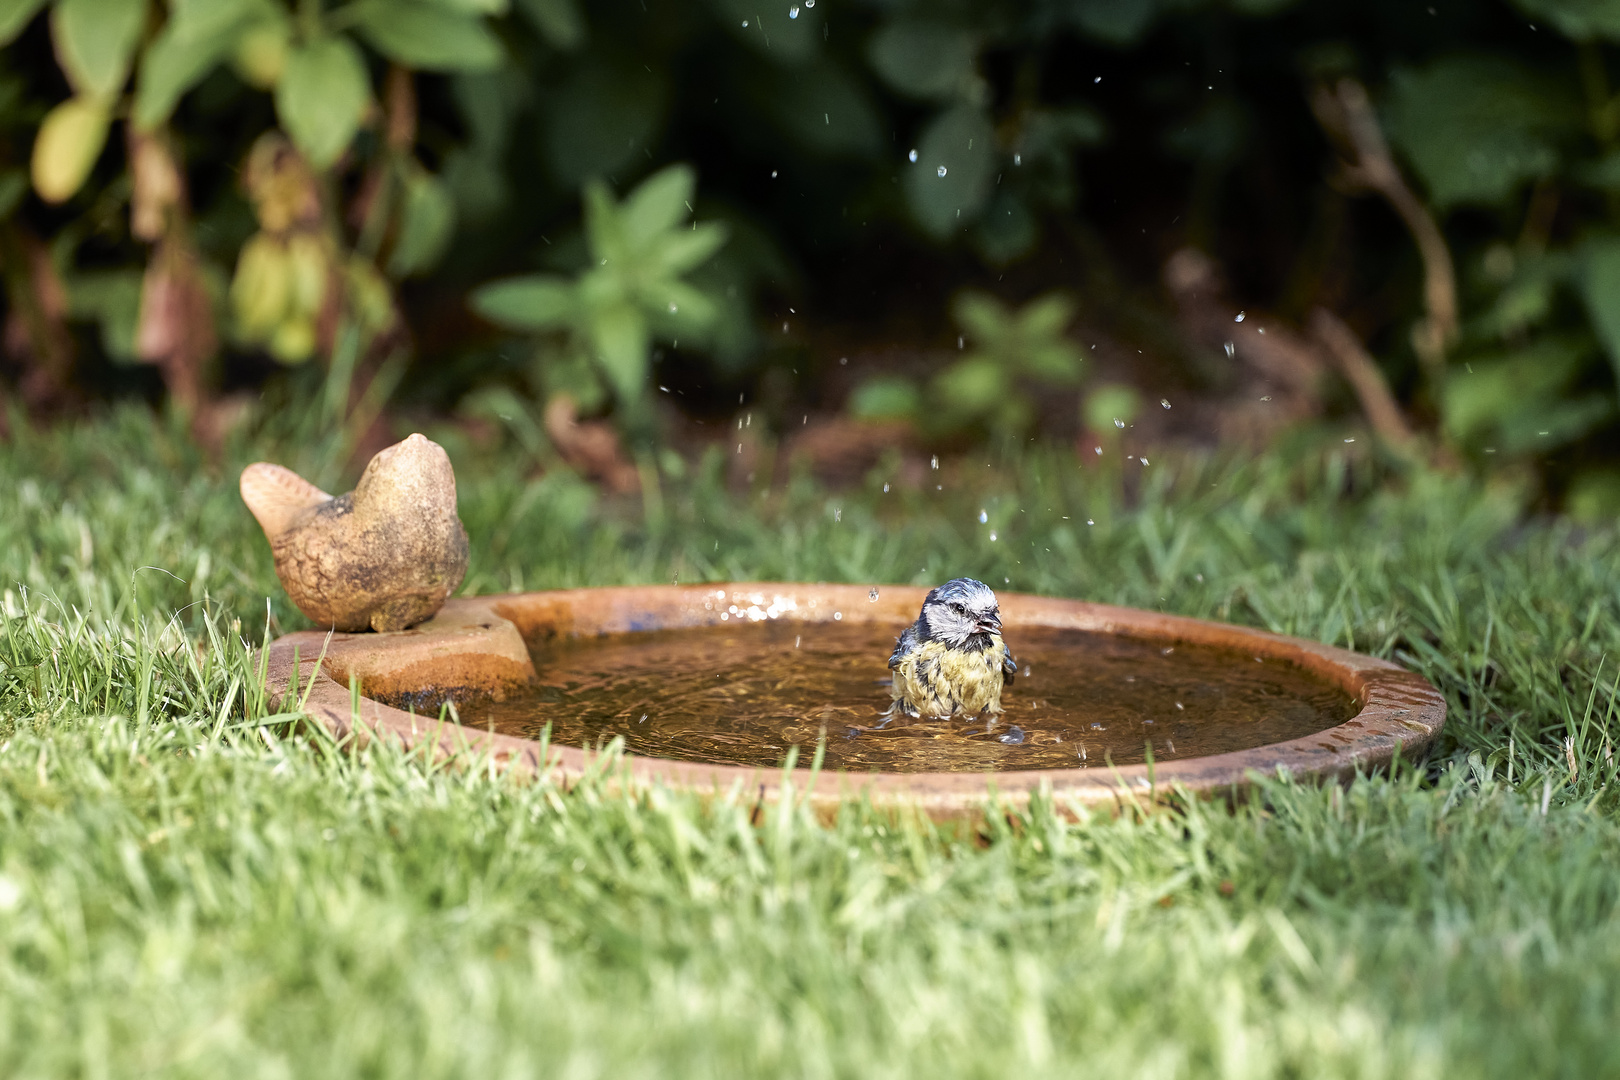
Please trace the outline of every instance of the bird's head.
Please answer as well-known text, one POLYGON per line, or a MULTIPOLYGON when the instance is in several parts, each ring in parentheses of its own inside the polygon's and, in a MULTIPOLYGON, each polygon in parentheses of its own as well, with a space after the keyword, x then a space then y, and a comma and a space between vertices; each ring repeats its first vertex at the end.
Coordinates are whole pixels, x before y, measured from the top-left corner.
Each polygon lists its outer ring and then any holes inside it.
POLYGON ((957 578, 932 590, 925 599, 920 619, 927 631, 928 637, 955 648, 976 646, 982 648, 989 644, 989 635, 1000 633, 1001 625, 998 602, 992 590, 981 582, 967 578, 957 578))

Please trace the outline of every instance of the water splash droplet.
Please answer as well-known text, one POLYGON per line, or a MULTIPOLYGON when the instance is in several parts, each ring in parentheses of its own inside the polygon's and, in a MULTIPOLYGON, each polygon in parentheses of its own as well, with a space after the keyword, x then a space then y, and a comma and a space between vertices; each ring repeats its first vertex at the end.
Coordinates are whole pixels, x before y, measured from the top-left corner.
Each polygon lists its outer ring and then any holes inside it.
POLYGON ((841 522, 841 508, 835 508, 834 514, 835 522, 841 522))
POLYGON ((994 543, 998 538, 997 534, 993 529, 989 535, 989 540, 994 543))
POLYGON ((981 509, 979 517, 979 523, 987 523, 988 518, 986 510, 981 509))
POLYGON ((1161 405, 1164 409, 1168 410, 1172 407, 1170 402, 1166 399, 1161 399, 1161 405))
POLYGON ((933 455, 931 458, 931 469, 935 470, 939 470, 939 459, 937 455, 933 455))
POLYGON ((1113 421, 1115 427, 1122 430, 1125 426, 1124 421, 1120 418, 1114 418, 1113 421))
POLYGON ((804 5, 805 9, 813 9, 815 6, 815 0, 805 0, 804 5))
POLYGON ((744 19, 741 23, 742 28, 747 28, 749 25, 749 21, 744 19))
POLYGON ((1235 323, 1242 323, 1246 317, 1246 311, 1240 311, 1236 316, 1234 320, 1235 323))
POLYGON ((1235 356, 1235 346, 1233 342, 1228 341, 1224 343, 1224 350, 1229 359, 1235 356))
POLYGON ((675 302, 671 302, 668 307, 669 313, 674 313, 678 312, 678 306, 675 302))
POLYGON ((1086 522, 1087 526, 1094 526, 1096 522, 1092 519, 1088 518, 1086 522))
POLYGON ((834 621, 842 621, 842 612, 834 612, 834 621))
POLYGON ((797 4, 790 7, 788 14, 790 19, 797 19, 801 10, 797 4))
POLYGON ((908 158, 910 162, 915 163, 918 159, 918 151, 914 148, 909 151, 908 158))
POLYGON ((938 177, 943 178, 947 175, 947 167, 941 164, 937 169, 937 173, 938 177))
POLYGON ((874 587, 869 590, 869 601, 874 603, 878 601, 880 593, 878 588, 874 587))
POLYGON ((883 486, 883 493, 889 493, 890 489, 890 484, 886 482, 883 486))
POLYGON ((1015 167, 1021 165, 1021 154, 1015 153, 1013 161, 1015 167))

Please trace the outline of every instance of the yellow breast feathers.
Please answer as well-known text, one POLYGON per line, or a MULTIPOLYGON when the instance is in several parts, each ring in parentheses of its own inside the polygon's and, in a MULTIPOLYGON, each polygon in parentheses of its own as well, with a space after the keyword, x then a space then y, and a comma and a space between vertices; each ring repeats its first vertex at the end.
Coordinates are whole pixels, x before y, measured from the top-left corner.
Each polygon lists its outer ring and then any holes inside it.
POLYGON ((973 716, 987 709, 994 715, 1002 712, 1000 701, 1004 680, 1003 665, 1006 649, 1001 637, 992 635, 990 646, 982 651, 954 649, 938 641, 925 642, 903 657, 894 670, 893 694, 896 707, 909 715, 944 719, 957 714, 973 716))

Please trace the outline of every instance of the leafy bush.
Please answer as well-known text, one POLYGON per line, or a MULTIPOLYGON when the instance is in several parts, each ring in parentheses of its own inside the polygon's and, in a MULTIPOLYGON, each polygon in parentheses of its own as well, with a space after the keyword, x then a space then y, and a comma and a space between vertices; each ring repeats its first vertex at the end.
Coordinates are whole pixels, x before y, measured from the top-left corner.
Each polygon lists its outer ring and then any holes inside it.
POLYGON ((978 426, 1001 435, 1025 432, 1036 417, 1030 389, 1075 386, 1080 380, 1081 350, 1063 335, 1074 314, 1072 301, 1058 293, 1035 300, 1016 313, 985 293, 965 291, 956 298, 953 312, 963 332, 962 343, 973 342, 973 348, 920 386, 908 379, 891 377, 869 381, 858 390, 851 404, 855 415, 872 419, 905 419, 933 436, 952 434, 978 426))
MULTIPOLYGON (((1412 418, 1483 462, 1513 457, 1550 464, 1549 476, 1596 507, 1609 487, 1580 471, 1612 464, 1620 351, 1620 100, 1611 70, 1620 16, 1593 0, 1513 0, 1461 6, 1262 0, 995 0, 989 3, 835 0, 764 7, 741 0, 664 4, 474 0, 0 0, 0 218, 9 392, 40 409, 149 383, 124 365, 153 363, 181 406, 200 410, 218 390, 281 378, 328 382, 327 403, 347 403, 381 371, 441 408, 478 387, 522 385, 648 425, 647 378, 682 379, 693 407, 715 409, 746 387, 834 405, 800 339, 777 332, 785 306, 858 337, 889 325, 937 326, 946 298, 978 287, 1020 302, 1063 284, 1085 299, 1074 317, 1169 357, 1195 386, 1232 381, 1196 348, 1177 346, 1147 289, 1169 251, 1196 244, 1225 266, 1240 303, 1304 325, 1317 305, 1337 311, 1369 345, 1412 418), (1456 320, 1436 319, 1418 247, 1372 199, 1351 203, 1307 102, 1343 76, 1365 84, 1410 196, 1398 222, 1425 216, 1455 277, 1456 320), (643 236, 612 238, 640 196, 611 200, 679 161, 693 162, 681 202, 730 236, 708 259, 683 216, 643 236), (661 270, 627 269, 679 232, 694 247, 661 270), (518 352, 466 309, 473 294, 503 334, 519 328, 537 343, 518 352), (502 307, 516 275, 528 275, 529 300, 502 307)), ((1034 387, 1075 383, 964 321, 976 352, 927 380, 876 382, 859 391, 861 412, 921 416, 939 432, 1024 430, 1034 387)))
POLYGON ((538 384, 550 393, 567 392, 584 408, 595 412, 612 399, 629 411, 639 404, 647 380, 651 343, 658 339, 678 348, 682 335, 693 345, 701 343, 717 323, 719 301, 683 277, 707 261, 725 240, 725 228, 715 223, 696 223, 682 229, 695 191, 691 169, 673 165, 646 180, 620 205, 599 181, 586 184, 585 225, 590 264, 574 279, 553 275, 529 275, 487 284, 474 293, 473 304, 487 318, 510 329, 550 334, 540 339, 536 360, 538 384))

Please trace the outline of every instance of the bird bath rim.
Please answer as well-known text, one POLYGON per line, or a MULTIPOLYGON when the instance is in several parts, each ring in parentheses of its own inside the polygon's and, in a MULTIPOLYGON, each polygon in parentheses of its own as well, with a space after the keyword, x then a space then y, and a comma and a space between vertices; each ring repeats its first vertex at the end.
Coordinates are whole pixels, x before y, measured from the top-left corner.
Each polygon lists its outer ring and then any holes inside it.
MULTIPOLYGON (((892 624, 897 631, 913 619, 928 589, 870 585, 733 583, 690 586, 625 586, 454 598, 432 619, 410 630, 388 633, 294 632, 269 645, 265 681, 274 709, 304 711, 339 739, 383 737, 409 747, 430 746, 437 756, 478 753, 498 764, 572 785, 590 770, 599 753, 557 744, 543 750, 539 742, 438 721, 436 705, 419 715, 354 692, 399 701, 501 695, 535 677, 527 641, 721 625, 729 604, 745 605, 739 617, 892 624)), ((978 815, 993 795, 1005 806, 1023 806, 1035 793, 1049 788, 1055 799, 1105 807, 1148 802, 1177 787, 1203 795, 1230 794, 1247 787, 1255 774, 1335 781, 1388 766, 1397 754, 1411 761, 1425 754, 1447 717, 1444 699, 1427 680, 1390 662, 1324 644, 1230 624, 1068 599, 1002 592, 1001 615, 1011 635, 1020 626, 1041 626, 1116 634, 1155 643, 1207 646, 1285 662, 1351 694, 1361 708, 1342 724, 1284 742, 1210 755, 1101 769, 1051 769, 995 772, 794 773, 794 785, 820 812, 831 813, 844 798, 867 796, 875 806, 915 808, 940 819, 978 815)), ((716 795, 739 789, 770 801, 778 793, 781 769, 711 764, 626 754, 620 774, 634 785, 661 784, 716 795)))

